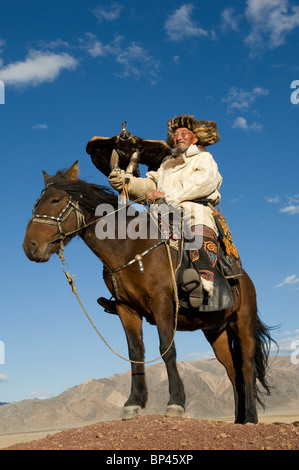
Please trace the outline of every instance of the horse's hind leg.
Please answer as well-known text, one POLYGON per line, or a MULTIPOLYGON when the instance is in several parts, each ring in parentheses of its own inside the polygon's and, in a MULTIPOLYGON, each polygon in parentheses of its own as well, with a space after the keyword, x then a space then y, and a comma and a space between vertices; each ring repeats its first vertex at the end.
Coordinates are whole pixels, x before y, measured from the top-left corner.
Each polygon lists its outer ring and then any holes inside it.
POLYGON ((255 360, 256 340, 255 336, 256 328, 256 312, 251 311, 249 307, 243 306, 238 312, 236 324, 236 329, 237 337, 236 346, 239 351, 239 356, 242 362, 241 365, 243 384, 244 408, 244 419, 241 415, 242 422, 243 424, 250 423, 258 423, 258 418, 256 406, 256 375, 255 360))
POLYGON ((254 367, 254 363, 252 355, 252 349, 254 354, 254 341, 251 345, 249 341, 245 342, 248 350, 244 351, 245 347, 245 343, 240 347, 241 341, 230 326, 227 326, 225 330, 220 333, 211 331, 205 331, 204 334, 212 346, 216 356, 220 363, 222 363, 226 369, 229 378, 233 386, 235 403, 235 423, 245 424, 246 422, 257 423, 257 414, 254 393, 255 386, 254 367))
POLYGON ((147 388, 145 380, 145 374, 143 360, 144 362, 144 346, 142 336, 142 318, 127 306, 117 306, 117 310, 126 334, 127 342, 128 343, 129 357, 131 361, 137 361, 131 363, 131 392, 129 397, 124 406, 123 420, 125 420, 137 417, 141 409, 145 407, 147 400, 147 388))
POLYGON ((211 345, 214 351, 215 355, 218 360, 225 368, 228 376, 232 384, 234 393, 235 407, 235 422, 240 422, 238 421, 239 411, 239 406, 238 373, 238 366, 236 369, 236 364, 233 357, 232 344, 232 332, 228 327, 222 332, 210 330, 203 331, 206 338, 211 345))

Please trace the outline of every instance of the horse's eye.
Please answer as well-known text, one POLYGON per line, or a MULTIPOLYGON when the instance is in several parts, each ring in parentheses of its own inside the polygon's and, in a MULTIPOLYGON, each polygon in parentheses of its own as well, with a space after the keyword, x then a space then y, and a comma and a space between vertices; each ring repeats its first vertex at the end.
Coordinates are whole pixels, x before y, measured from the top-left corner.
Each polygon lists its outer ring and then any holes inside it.
POLYGON ((51 204, 57 204, 62 200, 58 197, 54 197, 51 202, 51 204))

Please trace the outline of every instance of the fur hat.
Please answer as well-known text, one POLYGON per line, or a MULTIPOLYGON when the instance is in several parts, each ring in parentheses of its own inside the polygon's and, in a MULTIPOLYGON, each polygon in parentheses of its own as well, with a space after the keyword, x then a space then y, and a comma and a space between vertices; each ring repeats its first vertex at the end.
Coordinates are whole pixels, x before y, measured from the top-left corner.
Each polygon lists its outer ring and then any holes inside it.
POLYGON ((186 115, 178 115, 167 122, 168 128, 167 140, 167 144, 172 148, 174 146, 173 135, 176 129, 184 127, 190 130, 198 139, 198 145, 206 146, 211 145, 219 141, 220 138, 215 121, 197 121, 194 116, 186 115))

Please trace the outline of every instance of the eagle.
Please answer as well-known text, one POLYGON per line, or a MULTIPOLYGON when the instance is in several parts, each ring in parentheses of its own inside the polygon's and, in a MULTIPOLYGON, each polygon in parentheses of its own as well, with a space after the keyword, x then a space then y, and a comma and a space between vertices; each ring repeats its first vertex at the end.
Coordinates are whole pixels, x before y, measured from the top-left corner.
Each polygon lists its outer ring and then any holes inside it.
POLYGON ((88 143, 86 149, 87 154, 91 155, 91 160, 98 170, 108 177, 112 170, 118 168, 122 169, 136 176, 140 176, 140 173, 138 164, 144 164, 148 167, 148 171, 156 171, 160 166, 164 158, 171 155, 171 149, 165 141, 161 140, 148 140, 135 136, 131 135, 127 128, 127 124, 125 120, 122 124, 122 129, 120 133, 112 137, 102 137, 96 136, 91 138, 88 143))

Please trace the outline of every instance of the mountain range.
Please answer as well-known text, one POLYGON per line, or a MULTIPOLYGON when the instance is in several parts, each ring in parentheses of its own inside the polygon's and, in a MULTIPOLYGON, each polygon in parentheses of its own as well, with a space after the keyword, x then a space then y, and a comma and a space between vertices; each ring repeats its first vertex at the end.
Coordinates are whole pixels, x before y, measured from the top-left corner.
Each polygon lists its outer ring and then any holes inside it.
MULTIPOLYGON (((0 433, 12 433, 47 430, 56 430, 77 427, 102 421, 121 420, 123 406, 130 392, 131 372, 100 379, 92 379, 68 389, 55 397, 44 399, 32 399, 6 404, 0 407, 0 433)), ((178 362, 178 369, 184 383, 187 399, 185 417, 211 419, 230 417, 234 415, 233 390, 223 366, 215 359, 204 359, 206 360, 178 362)), ((264 397, 267 414, 299 414, 299 365, 292 364, 289 356, 278 356, 271 359, 268 376, 269 383, 273 387, 271 397, 264 397)), ((165 366, 161 363, 145 367, 148 387, 148 404, 142 414, 165 414, 168 398, 168 383, 165 366)), ((264 412, 261 408, 259 413, 261 421, 264 412)))

